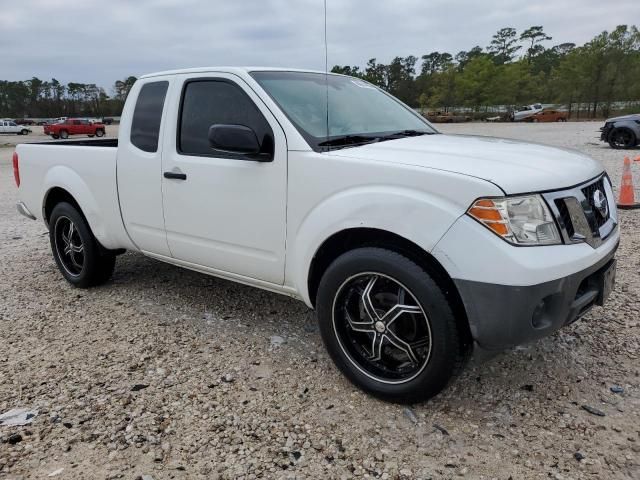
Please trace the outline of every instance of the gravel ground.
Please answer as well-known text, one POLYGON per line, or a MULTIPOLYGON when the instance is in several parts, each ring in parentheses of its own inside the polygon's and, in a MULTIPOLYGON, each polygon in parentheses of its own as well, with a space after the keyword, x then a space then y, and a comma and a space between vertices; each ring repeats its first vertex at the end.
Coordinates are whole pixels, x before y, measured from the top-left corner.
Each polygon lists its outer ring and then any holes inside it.
MULTIPOLYGON (((39 412, 32 424, 21 427, 0 427, 0 478, 180 479, 191 478, 339 478, 609 479, 640 478, 640 278, 640 212, 620 212, 622 240, 618 256, 618 284, 605 309, 596 307, 585 318, 548 339, 508 351, 482 363, 472 361, 462 375, 434 400, 408 408, 376 401, 353 387, 339 374, 324 351, 312 312, 295 300, 169 266, 130 252, 119 258, 113 281, 102 287, 85 291, 71 288, 56 271, 43 225, 17 216, 10 161, 12 148, 0 148, 0 299, 0 413, 19 407, 37 408, 39 412)), ((470 124, 445 126, 442 131, 520 138, 579 149, 602 161, 617 185, 623 155, 597 142, 597 122, 543 125, 470 124)))

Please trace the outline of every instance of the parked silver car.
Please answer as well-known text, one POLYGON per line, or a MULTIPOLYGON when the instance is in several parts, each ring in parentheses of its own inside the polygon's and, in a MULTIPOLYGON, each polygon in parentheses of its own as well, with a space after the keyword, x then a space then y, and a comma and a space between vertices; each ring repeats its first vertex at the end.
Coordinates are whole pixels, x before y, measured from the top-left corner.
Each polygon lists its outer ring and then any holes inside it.
POLYGON ((607 119, 604 126, 601 129, 601 140, 608 143, 613 149, 626 149, 636 147, 640 142, 640 114, 632 114, 623 116, 607 119))
POLYGON ((522 106, 515 111, 511 112, 510 117, 511 121, 522 121, 542 111, 543 109, 543 105, 539 103, 534 104, 522 106))

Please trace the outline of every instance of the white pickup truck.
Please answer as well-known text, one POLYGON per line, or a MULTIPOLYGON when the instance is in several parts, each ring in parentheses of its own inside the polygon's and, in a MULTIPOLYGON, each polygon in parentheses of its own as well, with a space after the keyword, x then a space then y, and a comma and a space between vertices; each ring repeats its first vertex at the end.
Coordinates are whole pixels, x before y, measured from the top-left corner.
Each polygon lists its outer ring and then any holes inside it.
POLYGON ((0 120, 0 133, 5 133, 21 135, 27 135, 33 130, 23 125, 17 125, 14 121, 6 120, 0 120))
POLYGON ((613 287, 619 231, 611 183, 599 163, 577 152, 495 138, 439 134, 428 122, 388 94, 361 79, 317 72, 255 68, 204 68, 158 73, 141 77, 132 88, 123 111, 118 138, 18 145, 13 160, 19 197, 18 210, 29 218, 42 220, 49 229, 53 256, 64 278, 77 287, 95 286, 109 280, 118 254, 128 249, 172 264, 298 298, 317 311, 322 338, 337 367, 354 383, 382 399, 399 402, 423 401, 441 390, 471 349, 500 350, 545 336, 579 318, 594 305, 602 305, 613 287))

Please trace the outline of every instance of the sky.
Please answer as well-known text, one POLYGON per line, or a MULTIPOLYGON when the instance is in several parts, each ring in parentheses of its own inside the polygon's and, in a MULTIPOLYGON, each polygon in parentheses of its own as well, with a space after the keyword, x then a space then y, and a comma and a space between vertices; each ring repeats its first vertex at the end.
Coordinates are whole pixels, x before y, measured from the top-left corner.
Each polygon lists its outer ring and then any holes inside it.
MULTIPOLYGON (((324 0, 0 0, 0 80, 25 80, 35 76, 45 79, 55 78, 62 82, 96 83, 110 91, 115 80, 168 69, 202 66, 241 65, 325 69, 324 0)), ((603 30, 611 30, 620 24, 640 23, 640 0, 615 0, 615 9, 609 1, 595 0, 327 0, 327 39, 329 68, 335 64, 364 66, 370 57, 384 63, 396 56, 422 55, 435 51, 447 51, 453 54, 477 45, 486 47, 499 27, 515 27, 519 33, 533 25, 542 25, 553 38, 547 46, 565 42, 584 43, 603 30)))

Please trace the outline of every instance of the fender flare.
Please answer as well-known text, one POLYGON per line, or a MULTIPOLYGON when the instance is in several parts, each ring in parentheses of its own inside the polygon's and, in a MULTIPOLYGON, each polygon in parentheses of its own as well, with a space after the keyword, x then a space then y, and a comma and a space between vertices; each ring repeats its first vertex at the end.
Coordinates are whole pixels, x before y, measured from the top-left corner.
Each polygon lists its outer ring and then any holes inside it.
POLYGON ((96 199, 91 190, 84 180, 73 170, 65 166, 57 165, 48 170, 44 178, 43 187, 41 198, 43 198, 42 205, 43 219, 46 218, 44 213, 46 202, 51 191, 55 188, 60 188, 66 191, 75 199, 88 223, 91 230, 95 237, 100 241, 106 238, 107 234, 103 219, 104 217, 96 199))
POLYGON ((293 247, 288 258, 291 266, 288 270, 288 281, 295 289, 306 304, 311 305, 308 287, 308 278, 313 259, 320 248, 330 237, 344 230, 356 228, 368 228, 385 231, 399 236, 430 252, 437 243, 460 215, 464 214, 465 208, 441 197, 437 197, 424 191, 395 186, 381 185, 369 185, 352 188, 338 192, 327 198, 310 211, 301 222, 296 232, 291 232, 292 238, 290 243, 293 247))
POLYGON ((626 129, 630 131, 635 135, 636 143, 640 142, 640 125, 635 122, 636 121, 630 120, 621 120, 613 123, 613 126, 610 131, 608 136, 610 137, 613 132, 617 129, 622 129, 622 128, 626 129))

